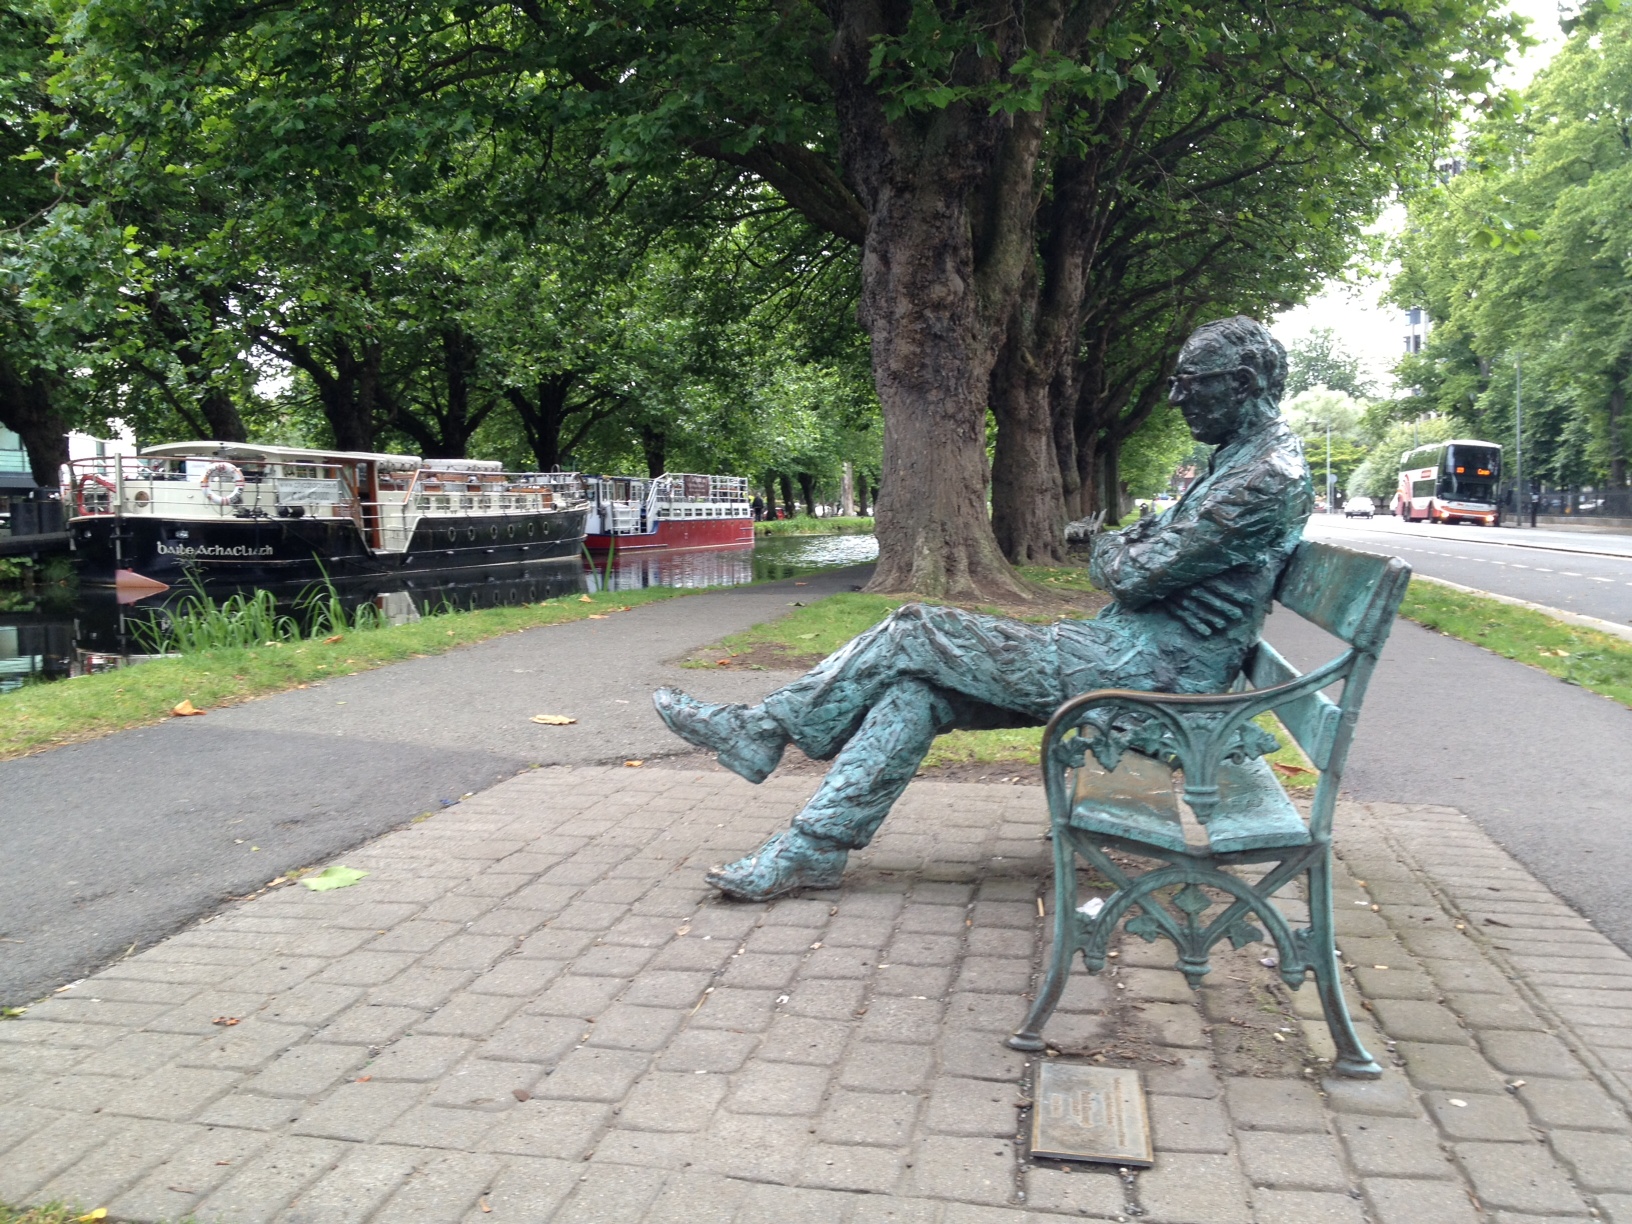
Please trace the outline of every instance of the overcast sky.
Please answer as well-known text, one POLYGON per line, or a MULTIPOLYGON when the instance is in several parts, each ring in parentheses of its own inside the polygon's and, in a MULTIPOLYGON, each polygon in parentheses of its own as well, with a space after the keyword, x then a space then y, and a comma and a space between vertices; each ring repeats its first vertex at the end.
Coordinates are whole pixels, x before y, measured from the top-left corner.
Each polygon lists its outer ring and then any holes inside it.
MULTIPOLYGON (((1305 304, 1279 315, 1271 325, 1278 339, 1289 344, 1318 326, 1335 329, 1350 350, 1360 356, 1381 387, 1391 387, 1389 372, 1404 348, 1404 316, 1397 308, 1378 303, 1386 283, 1380 278, 1352 285, 1333 280, 1305 304)), ((1509 10, 1530 19, 1530 34, 1540 41, 1501 75, 1502 84, 1510 88, 1522 88, 1548 62, 1564 39, 1558 23, 1556 0, 1512 0, 1509 10)), ((1391 206, 1380 219, 1379 228, 1387 231, 1403 224, 1403 209, 1391 206)))

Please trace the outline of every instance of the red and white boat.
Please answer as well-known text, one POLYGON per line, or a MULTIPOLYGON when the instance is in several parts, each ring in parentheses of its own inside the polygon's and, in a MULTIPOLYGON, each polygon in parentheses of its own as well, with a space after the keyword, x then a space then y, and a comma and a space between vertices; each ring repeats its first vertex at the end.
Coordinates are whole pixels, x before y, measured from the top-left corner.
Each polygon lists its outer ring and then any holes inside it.
POLYGON ((654 479, 627 477, 584 477, 590 505, 584 542, 589 550, 601 552, 753 545, 754 526, 747 478, 715 475, 665 474, 654 479))

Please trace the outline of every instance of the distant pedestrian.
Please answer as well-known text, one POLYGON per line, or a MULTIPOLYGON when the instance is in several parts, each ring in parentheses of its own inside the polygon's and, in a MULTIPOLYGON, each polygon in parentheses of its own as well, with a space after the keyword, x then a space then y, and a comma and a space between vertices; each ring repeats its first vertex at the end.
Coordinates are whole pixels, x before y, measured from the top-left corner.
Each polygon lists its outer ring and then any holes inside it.
POLYGON ((756 522, 762 520, 764 516, 765 504, 763 500, 760 496, 756 495, 751 502, 751 508, 753 517, 756 522))
POLYGON ((1534 529, 1537 525, 1538 508, 1540 497, 1532 493, 1529 500, 1529 526, 1534 529))

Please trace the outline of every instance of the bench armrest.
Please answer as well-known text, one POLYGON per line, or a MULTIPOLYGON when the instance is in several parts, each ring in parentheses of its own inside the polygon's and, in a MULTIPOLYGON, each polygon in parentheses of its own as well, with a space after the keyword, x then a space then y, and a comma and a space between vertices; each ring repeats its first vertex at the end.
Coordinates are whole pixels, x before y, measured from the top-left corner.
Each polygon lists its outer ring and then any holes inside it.
POLYGON ((1044 731, 1041 760, 1051 811, 1065 812, 1064 770, 1081 766, 1094 738, 1107 734, 1106 728, 1088 719, 1094 712, 1107 709, 1140 716, 1163 731, 1162 747, 1173 754, 1185 776, 1184 797, 1200 821, 1206 822, 1217 808, 1219 767, 1235 746, 1237 732, 1256 715, 1299 700, 1345 678, 1355 663, 1353 649, 1317 669, 1282 684, 1215 694, 1175 694, 1116 689, 1093 690, 1067 701, 1055 711, 1044 731))

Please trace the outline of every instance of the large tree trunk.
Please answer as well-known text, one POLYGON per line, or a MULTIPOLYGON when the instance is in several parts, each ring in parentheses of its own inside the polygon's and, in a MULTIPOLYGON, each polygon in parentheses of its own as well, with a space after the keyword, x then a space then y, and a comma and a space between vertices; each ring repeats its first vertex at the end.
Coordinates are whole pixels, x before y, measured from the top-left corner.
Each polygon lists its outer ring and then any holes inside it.
POLYGON ((54 381, 48 373, 37 369, 21 371, 0 351, 0 423, 20 437, 28 454, 33 480, 42 487, 53 491, 59 487, 62 465, 68 463, 67 423, 53 402, 54 381))
POLYGON ((778 473, 778 477, 785 518, 790 519, 796 517, 796 509, 794 501, 792 481, 789 475, 785 473, 778 473))
POLYGON ((666 433, 648 424, 641 424, 640 429, 640 440, 650 479, 654 479, 664 474, 666 467, 666 433))
POLYGON ((1002 351, 993 380, 992 406, 998 423, 992 470, 992 519, 995 538, 1005 557, 1014 564, 1056 565, 1064 560, 1063 535, 1065 508, 1058 460, 1054 447, 1048 371, 1039 370, 1031 358, 1030 348, 1016 338, 1002 351))
POLYGON ((797 477, 807 514, 811 517, 816 517, 815 492, 815 478, 813 474, 805 472, 799 472, 797 477))
POLYGON ((211 387, 205 391, 199 402, 199 410, 208 429, 210 439, 228 442, 243 442, 248 440, 247 430, 237 407, 229 393, 222 389, 211 387))
MULTIPOLYGON (((908 9, 867 0, 837 0, 834 6, 833 80, 846 167, 869 218, 862 259, 859 319, 872 341, 873 373, 884 416, 882 487, 876 507, 879 559, 869 591, 922 593, 968 599, 1027 599, 1031 592, 1002 556, 988 516, 985 420, 993 366, 1032 250, 1033 179, 1045 121, 1039 113, 993 114, 989 107, 961 102, 888 119, 871 58, 878 38, 903 33, 908 9)), ((1018 24, 1006 4, 992 6, 997 55, 959 54, 951 79, 976 85, 1027 49, 1040 55, 1052 48, 1060 5, 1043 0, 1018 24)))

